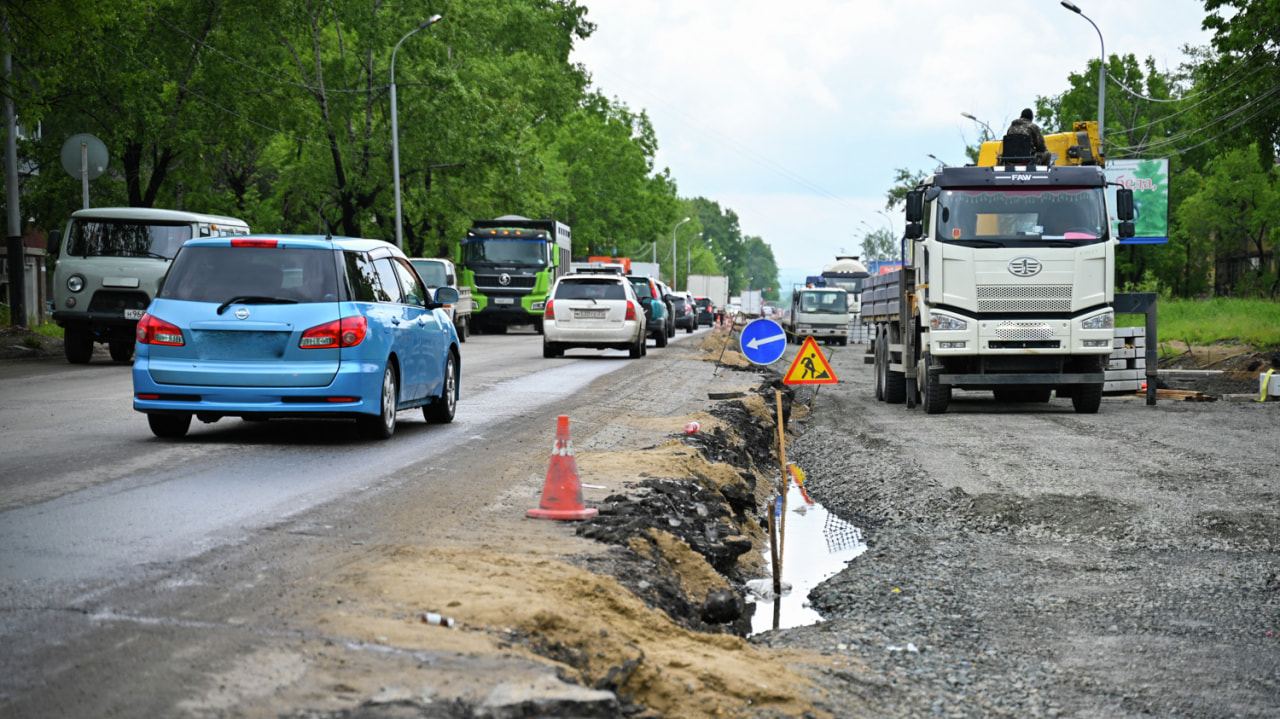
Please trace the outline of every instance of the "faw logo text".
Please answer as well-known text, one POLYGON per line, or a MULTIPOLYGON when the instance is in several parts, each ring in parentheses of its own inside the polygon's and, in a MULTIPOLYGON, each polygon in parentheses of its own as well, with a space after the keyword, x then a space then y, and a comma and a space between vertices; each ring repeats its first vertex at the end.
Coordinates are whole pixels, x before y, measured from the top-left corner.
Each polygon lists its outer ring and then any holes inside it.
POLYGON ((1014 174, 1009 177, 1014 182, 1029 182, 1034 179, 1032 175, 1028 174, 1014 174))

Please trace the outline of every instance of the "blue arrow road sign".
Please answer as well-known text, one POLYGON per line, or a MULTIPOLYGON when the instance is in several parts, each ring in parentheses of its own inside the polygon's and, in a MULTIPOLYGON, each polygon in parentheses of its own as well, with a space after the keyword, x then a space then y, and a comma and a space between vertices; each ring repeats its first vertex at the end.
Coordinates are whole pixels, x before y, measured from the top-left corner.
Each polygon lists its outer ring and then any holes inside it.
POLYGON ((752 321, 743 328, 740 339, 741 351, 748 360, 756 364, 768 365, 776 361, 784 354, 786 347, 786 334, 782 326, 773 320, 761 318, 752 321))

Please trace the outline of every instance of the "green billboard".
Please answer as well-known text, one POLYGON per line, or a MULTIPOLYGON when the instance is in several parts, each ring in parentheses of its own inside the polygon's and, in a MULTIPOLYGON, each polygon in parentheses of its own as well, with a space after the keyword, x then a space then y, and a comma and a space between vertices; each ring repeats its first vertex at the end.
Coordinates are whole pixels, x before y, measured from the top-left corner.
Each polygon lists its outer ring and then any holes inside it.
MULTIPOLYGON (((1117 186, 1133 190, 1135 211, 1135 237, 1121 240, 1121 244, 1160 244, 1168 242, 1168 159, 1107 160, 1106 174, 1111 184, 1108 188, 1109 207, 1115 208, 1115 190, 1117 186)), ((1117 236, 1116 218, 1111 216, 1113 236, 1117 236)))

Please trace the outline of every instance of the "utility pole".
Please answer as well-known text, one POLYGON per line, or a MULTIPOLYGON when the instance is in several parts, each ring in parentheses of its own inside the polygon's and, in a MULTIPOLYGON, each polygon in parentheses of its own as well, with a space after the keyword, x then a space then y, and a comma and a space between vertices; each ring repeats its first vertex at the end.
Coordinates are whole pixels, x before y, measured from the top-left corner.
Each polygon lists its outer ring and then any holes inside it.
MULTIPOLYGON (((27 323, 25 276, 25 253, 21 231, 21 214, 19 206, 18 178, 16 148, 16 119, 12 95, 7 93, 4 105, 5 139, 5 160, 6 196, 8 215, 7 247, 11 324, 15 327, 25 327, 27 323)), ((7 83, 12 87, 12 52, 5 52, 4 71, 7 83)), ((6 18, 5 29, 7 34, 8 24, 6 18)))

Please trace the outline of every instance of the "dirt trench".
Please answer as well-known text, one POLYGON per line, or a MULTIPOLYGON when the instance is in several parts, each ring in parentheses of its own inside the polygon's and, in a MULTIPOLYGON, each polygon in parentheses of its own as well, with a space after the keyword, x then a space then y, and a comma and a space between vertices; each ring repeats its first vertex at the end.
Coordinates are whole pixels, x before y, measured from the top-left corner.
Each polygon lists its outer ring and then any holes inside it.
POLYGON ((785 419, 792 413, 792 392, 774 372, 763 374, 736 352, 724 349, 726 334, 709 336, 693 358, 717 363, 720 372, 741 375, 740 389, 705 411, 677 417, 629 417, 632 425, 668 428, 662 440, 649 446, 575 450, 574 460, 583 483, 608 482, 615 487, 598 503, 599 516, 574 523, 570 532, 591 544, 555 556, 535 543, 528 546, 390 547, 379 561, 361 563, 335 584, 348 594, 357 588, 359 612, 346 607, 324 619, 338 632, 401 648, 518 655, 551 664, 562 680, 586 688, 611 691, 618 697, 617 716, 680 717, 751 716, 835 716, 821 706, 821 692, 810 676, 812 666, 833 663, 815 652, 762 648, 748 641, 753 608, 744 585, 750 579, 767 577, 768 539, 763 508, 776 492, 780 476, 776 417, 780 398, 785 419), (428 631, 402 608, 420 606, 456 621, 454 631, 428 631), (698 423, 698 431, 681 431, 688 423, 698 423))

